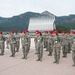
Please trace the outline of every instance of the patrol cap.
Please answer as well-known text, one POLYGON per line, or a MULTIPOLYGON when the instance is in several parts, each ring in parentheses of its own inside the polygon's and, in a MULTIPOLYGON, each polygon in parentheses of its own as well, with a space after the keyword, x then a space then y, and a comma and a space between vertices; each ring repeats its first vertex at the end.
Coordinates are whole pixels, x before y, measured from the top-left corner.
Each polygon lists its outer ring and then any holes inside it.
POLYGON ((11 30, 10 33, 14 33, 14 30, 11 30))
POLYGON ((2 31, 0 31, 0 34, 2 34, 2 31))

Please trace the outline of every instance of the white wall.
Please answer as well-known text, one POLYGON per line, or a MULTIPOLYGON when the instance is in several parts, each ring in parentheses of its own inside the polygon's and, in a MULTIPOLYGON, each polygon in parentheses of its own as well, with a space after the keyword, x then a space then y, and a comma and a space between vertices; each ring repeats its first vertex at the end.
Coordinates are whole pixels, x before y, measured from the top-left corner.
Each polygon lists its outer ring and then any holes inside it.
POLYGON ((28 30, 30 31, 35 30, 53 30, 54 28, 53 29, 53 24, 55 20, 54 18, 50 19, 52 18, 31 18, 29 24, 28 30))

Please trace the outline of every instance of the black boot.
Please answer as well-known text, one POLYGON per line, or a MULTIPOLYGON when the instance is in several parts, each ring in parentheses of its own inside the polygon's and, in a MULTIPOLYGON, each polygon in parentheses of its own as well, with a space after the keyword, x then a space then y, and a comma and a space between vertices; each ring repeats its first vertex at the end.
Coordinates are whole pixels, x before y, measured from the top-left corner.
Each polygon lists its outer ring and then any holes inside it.
POLYGON ((47 55, 50 56, 50 54, 47 55))
POLYGON ((14 57, 15 57, 15 55, 11 56, 14 57))
POLYGON ((24 58, 27 59, 27 57, 24 58))
POLYGON ((75 66, 75 62, 74 64, 71 66, 75 66))
POLYGON ((56 59, 53 63, 57 63, 56 59))
POLYGON ((35 60, 38 61, 40 61, 40 59, 35 60))
POLYGON ((12 54, 10 57, 12 57, 14 55, 12 54))
POLYGON ((0 55, 3 56, 4 54, 5 53, 1 53, 0 55))
POLYGON ((59 64, 59 61, 55 62, 58 64, 59 64))
POLYGON ((24 59, 25 59, 25 57, 21 58, 24 59))

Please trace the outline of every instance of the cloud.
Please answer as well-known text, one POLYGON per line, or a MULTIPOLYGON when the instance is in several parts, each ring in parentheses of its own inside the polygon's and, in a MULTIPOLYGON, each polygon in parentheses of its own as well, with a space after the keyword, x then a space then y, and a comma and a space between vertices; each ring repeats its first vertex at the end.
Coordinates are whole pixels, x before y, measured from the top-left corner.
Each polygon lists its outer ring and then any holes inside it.
POLYGON ((40 12, 40 13, 46 10, 47 10, 52 13, 56 15, 56 16, 60 16, 65 15, 74 14, 75 12, 75 0, 0 0, 0 16, 5 17, 10 17, 16 15, 20 15, 18 14, 24 13, 28 11, 36 12, 40 12))

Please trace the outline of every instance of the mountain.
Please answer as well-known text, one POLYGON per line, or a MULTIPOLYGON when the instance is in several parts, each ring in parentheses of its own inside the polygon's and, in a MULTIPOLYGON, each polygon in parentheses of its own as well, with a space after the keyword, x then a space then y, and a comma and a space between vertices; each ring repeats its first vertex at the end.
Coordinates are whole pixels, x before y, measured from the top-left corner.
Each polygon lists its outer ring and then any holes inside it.
MULTIPOLYGON (((11 29, 18 30, 20 31, 24 29, 28 29, 29 21, 30 18, 33 17, 47 16, 49 17, 49 16, 53 15, 53 14, 47 11, 45 11, 41 13, 29 12, 24 13, 17 16, 14 16, 10 18, 4 18, 0 17, 0 30, 5 31, 10 31, 11 29)), ((69 30, 73 28, 75 28, 75 15, 71 15, 67 16, 59 16, 61 17, 55 16, 56 20, 55 23, 57 27, 58 30, 66 29, 69 30)))
POLYGON ((71 28, 75 28, 75 15, 68 15, 70 16, 66 16, 56 17, 56 25, 64 26, 68 27, 67 26, 71 28))
POLYGON ((5 31, 10 31, 12 29, 16 30, 20 30, 20 31, 24 29, 27 29, 28 27, 28 25, 30 17, 34 17, 39 16, 41 15, 39 13, 27 12, 26 13, 16 16, 14 16, 10 18, 0 18, 0 30, 5 31))

